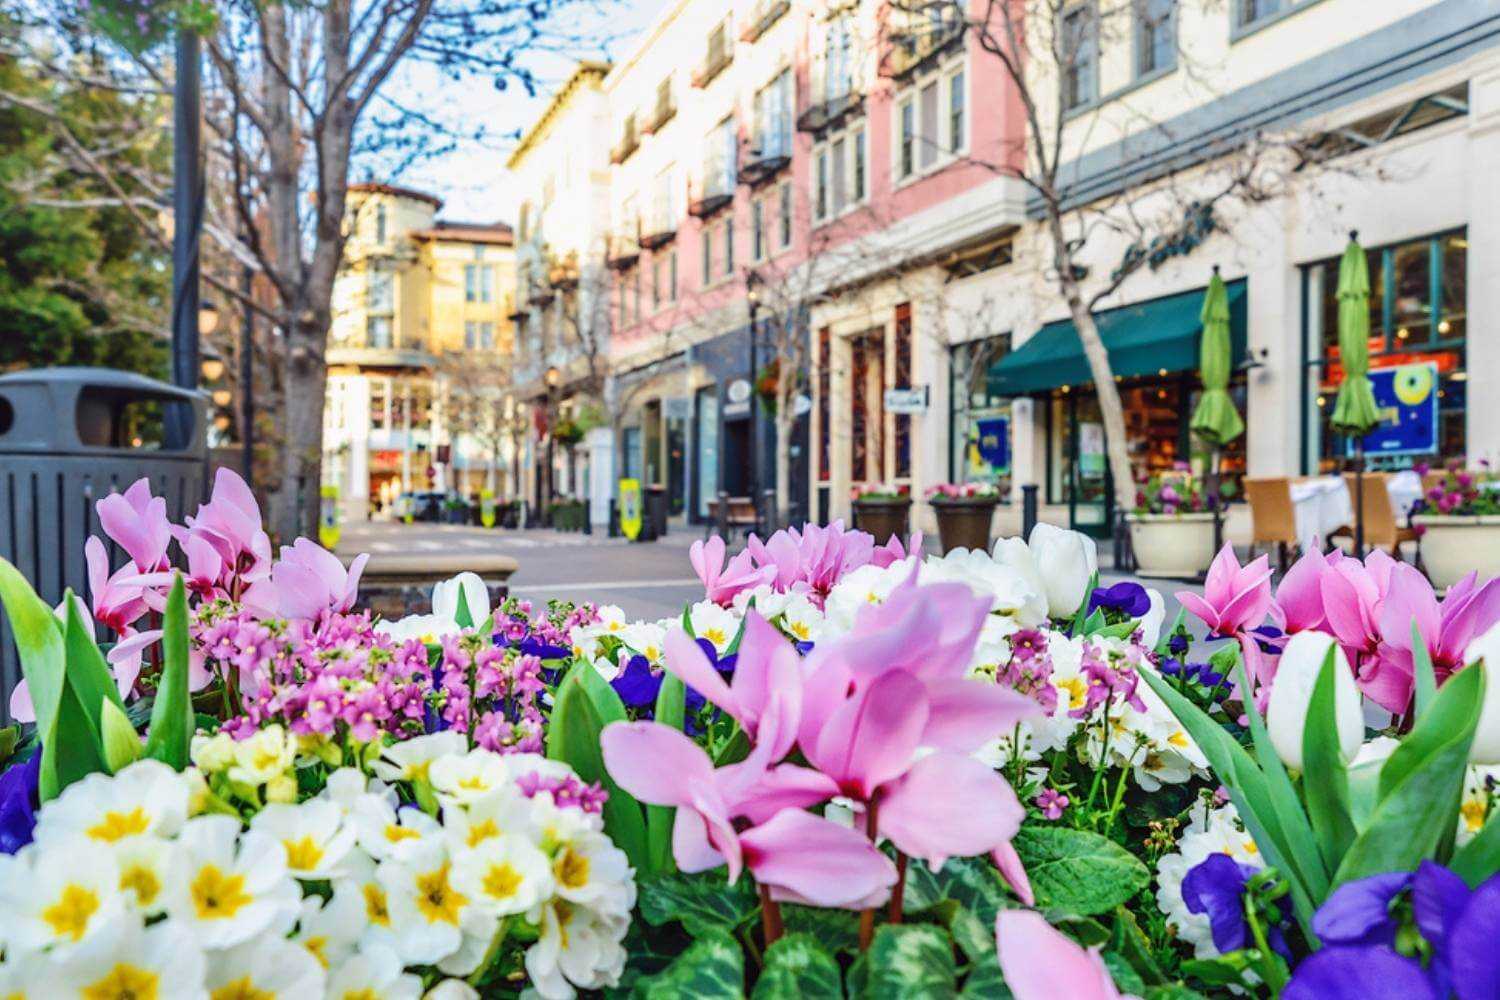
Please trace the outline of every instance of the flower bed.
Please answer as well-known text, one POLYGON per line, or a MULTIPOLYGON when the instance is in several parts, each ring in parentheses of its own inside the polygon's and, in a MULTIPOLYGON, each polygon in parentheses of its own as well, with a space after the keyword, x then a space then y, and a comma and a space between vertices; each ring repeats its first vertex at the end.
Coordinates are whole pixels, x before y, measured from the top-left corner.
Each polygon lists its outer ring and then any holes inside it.
POLYGON ((110 568, 102 539, 88 543, 91 595, 47 609, 8 564, 0 564, 0 591, 27 673, 12 708, 36 722, 0 735, 0 996, 181 997, 823 997, 1191 998, 1197 996, 1492 996, 1499 972, 1488 941, 1500 902, 1500 820, 1492 820, 1491 766, 1500 761, 1500 690, 1477 664, 1500 653, 1500 583, 1466 578, 1441 601, 1409 565, 1309 554, 1273 590, 1265 557, 1245 567, 1220 552, 1202 592, 1177 595, 1211 635, 1195 645, 1182 615, 1166 622, 1162 596, 1131 581, 1100 586, 1091 539, 1046 525, 985 550, 921 558, 918 545, 833 526, 781 531, 731 557, 717 537, 691 548, 705 597, 666 621, 631 621, 616 608, 571 603, 490 605, 483 583, 466 573, 434 589, 431 614, 381 622, 357 607, 359 571, 303 539, 273 555, 252 496, 231 473, 221 473, 210 502, 179 526, 143 483, 99 503, 100 524, 129 560, 110 568), (118 639, 103 652, 90 639, 94 622, 118 639))

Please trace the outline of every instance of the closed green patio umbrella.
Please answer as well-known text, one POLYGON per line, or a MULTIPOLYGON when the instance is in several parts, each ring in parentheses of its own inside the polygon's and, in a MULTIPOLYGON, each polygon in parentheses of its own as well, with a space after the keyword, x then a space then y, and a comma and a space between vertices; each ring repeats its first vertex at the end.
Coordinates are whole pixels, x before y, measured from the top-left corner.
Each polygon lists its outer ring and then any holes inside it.
POLYGON ((1330 421, 1333 429, 1354 439, 1356 444, 1355 478, 1355 555, 1360 556, 1363 550, 1364 438, 1381 420, 1369 376, 1369 310, 1370 282, 1365 252, 1358 242, 1358 232, 1354 230, 1341 259, 1336 295, 1338 302, 1338 340, 1343 377, 1330 421))
POLYGON ((1228 391, 1231 363, 1230 318, 1227 289, 1216 267, 1205 294, 1201 312, 1202 334, 1200 349, 1200 375, 1203 391, 1191 420, 1191 430, 1213 446, 1215 452, 1244 432, 1244 424, 1228 391))
POLYGON ((1370 282, 1365 252, 1357 240, 1357 232, 1351 232, 1351 237, 1341 259, 1336 294, 1338 305, 1338 340, 1343 377, 1330 421, 1333 430, 1361 440, 1380 420, 1369 377, 1369 310, 1370 282))

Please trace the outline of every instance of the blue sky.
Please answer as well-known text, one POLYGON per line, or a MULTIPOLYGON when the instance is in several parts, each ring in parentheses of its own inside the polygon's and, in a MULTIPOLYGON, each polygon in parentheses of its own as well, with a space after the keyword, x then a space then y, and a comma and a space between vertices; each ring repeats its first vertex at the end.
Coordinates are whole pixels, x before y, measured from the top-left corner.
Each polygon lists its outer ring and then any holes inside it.
MULTIPOLYGON (((519 85, 502 92, 473 78, 456 84, 440 77, 430 66, 409 62, 391 83, 400 93, 434 95, 422 105, 461 125, 478 121, 487 122, 490 135, 480 142, 462 141, 455 151, 415 164, 399 177, 385 179, 433 193, 445 200, 441 218, 485 222, 499 220, 514 223, 516 200, 503 167, 516 131, 524 128, 542 111, 553 87, 568 79, 574 59, 550 55, 539 57, 534 67, 543 80, 538 95, 531 99, 519 85)), ((626 53, 667 0, 605 0, 608 13, 591 13, 584 29, 596 35, 600 42, 577 53, 579 57, 621 56, 626 53)))

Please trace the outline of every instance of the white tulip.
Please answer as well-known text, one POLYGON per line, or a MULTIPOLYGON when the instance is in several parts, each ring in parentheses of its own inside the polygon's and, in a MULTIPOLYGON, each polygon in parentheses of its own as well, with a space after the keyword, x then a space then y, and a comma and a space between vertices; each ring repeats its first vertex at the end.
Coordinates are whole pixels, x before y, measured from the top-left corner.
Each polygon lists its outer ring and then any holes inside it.
POLYGON ((1305 630, 1290 637, 1281 655, 1272 686, 1266 717, 1270 740, 1277 754, 1288 768, 1299 771, 1303 770, 1303 737, 1311 699, 1321 670, 1330 649, 1334 649, 1335 675, 1334 694, 1336 727, 1339 747, 1345 760, 1351 759, 1360 749, 1364 734, 1359 692, 1345 654, 1330 634, 1305 630))
POLYGON ((482 625, 490 616, 491 611, 488 587, 476 573, 463 572, 434 586, 432 596, 432 614, 447 621, 457 621, 460 592, 464 596, 472 623, 476 627, 482 625))
POLYGON ((1049 614, 1054 618, 1071 617, 1088 598, 1090 580, 1098 568, 1096 542, 1084 534, 1039 522, 1034 527, 1027 542, 1047 599, 1049 614))
POLYGON ((1500 623, 1469 643, 1465 651, 1465 663, 1470 666, 1483 662, 1485 669, 1485 689, 1479 718, 1469 757, 1470 763, 1488 765, 1500 763, 1500 623))
POLYGON ((1139 621, 1139 627, 1142 634, 1142 644, 1148 649, 1154 649, 1159 641, 1161 630, 1165 622, 1165 606, 1162 594, 1154 588, 1145 588, 1150 604, 1148 611, 1139 621))

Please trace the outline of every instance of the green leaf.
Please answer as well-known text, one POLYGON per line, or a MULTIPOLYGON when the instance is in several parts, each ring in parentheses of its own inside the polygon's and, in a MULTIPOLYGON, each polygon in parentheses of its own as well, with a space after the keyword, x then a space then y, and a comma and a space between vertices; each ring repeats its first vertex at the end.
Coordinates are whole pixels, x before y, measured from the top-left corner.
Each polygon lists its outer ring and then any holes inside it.
MULTIPOLYGON (((676 809, 670 806, 646 805, 646 814, 648 837, 648 853, 653 871, 670 873, 676 870, 672 849, 672 833, 676 809)), ((653 717, 657 723, 682 731, 685 719, 685 684, 673 674, 664 674, 653 717)))
POLYGON ((814 936, 794 933, 780 938, 766 950, 762 971, 751 996, 753 1000, 800 1000, 805 997, 842 998, 843 992, 840 969, 836 961, 814 936))
POLYGON ((1304 765, 1303 792, 1309 816, 1326 871, 1335 872, 1357 832, 1350 816, 1348 782, 1338 733, 1335 696, 1337 645, 1331 644, 1314 686, 1302 735, 1304 765))
POLYGON ((912 914, 935 907, 945 899, 957 900, 982 923, 992 929, 999 910, 1014 905, 1002 877, 987 857, 981 857, 950 858, 941 869, 934 873, 925 862, 917 859, 909 859, 903 911, 912 914))
POLYGON ((473 619, 472 612, 468 604, 464 586, 458 586, 458 602, 455 610, 454 621, 460 628, 471 628, 476 624, 473 619))
POLYGON ((956 984, 956 970, 951 943, 946 935, 935 926, 923 924, 887 925, 877 928, 869 951, 864 995, 871 1000, 951 1000, 958 995, 956 984))
POLYGON ((1430 709, 1382 767, 1380 800, 1368 822, 1346 854, 1336 874, 1335 885, 1382 872, 1413 870, 1422 859, 1445 860, 1438 851, 1454 831, 1467 767, 1467 758, 1483 695, 1483 670, 1462 670, 1453 675, 1439 691, 1430 709), (1435 731, 1440 724, 1449 727, 1445 733, 1435 731))
POLYGON ((0 766, 6 764, 14 754, 20 742, 21 732, 19 725, 14 725, 0 729, 0 766))
POLYGON ((990 961, 973 963, 960 994, 960 1000, 1013 1000, 1013 994, 1005 982, 997 958, 991 957, 990 961))
POLYGON ((1125 902, 1149 883, 1151 874, 1142 862, 1116 843, 1095 833, 1063 827, 1045 827, 1026 825, 1019 832, 1012 843, 1025 866, 1039 908, 1054 908, 1081 915, 1104 913, 1125 902))
POLYGON ((1202 994, 1180 983, 1175 983, 1162 986, 1152 987, 1147 990, 1144 1000, 1207 1000, 1202 994))
POLYGON ((700 874, 676 874, 648 876, 638 880, 638 906, 642 917, 654 927, 679 921, 690 936, 697 937, 716 931, 734 933, 754 919, 758 911, 758 897, 748 877, 742 877, 732 885, 727 883, 723 868, 700 874))
POLYGON ((189 655, 188 616, 184 583, 180 574, 174 574, 174 582, 168 596, 163 619, 163 668, 159 681, 147 736, 145 756, 162 761, 180 772, 190 764, 190 744, 193 733, 194 717, 189 694, 189 655))
POLYGON ((624 705, 617 692, 590 663, 579 659, 568 672, 568 677, 574 677, 587 694, 603 726, 618 721, 628 721, 628 714, 624 705))
POLYGON ((55 797, 69 784, 89 774, 106 770, 95 727, 91 722, 99 709, 82 704, 67 679, 65 638, 55 616, 13 564, 0 557, 0 596, 20 658, 21 666, 34 707, 38 737, 42 745, 42 758, 39 768, 39 798, 43 803, 55 797))
POLYGON ((859 917, 851 911, 782 903, 781 908, 784 927, 788 933, 800 932, 809 934, 817 939, 829 952, 855 953, 858 949, 858 937, 859 917))
POLYGON ((1145 991, 1146 984, 1127 959, 1116 952, 1107 950, 1101 953, 1101 957, 1114 983, 1122 993, 1134 996, 1141 996, 1145 991))
POLYGON ((124 711, 106 699, 101 706, 101 745, 106 766, 112 775, 142 757, 142 748, 139 737, 124 711))
POLYGON ((1139 925, 1134 914, 1123 905, 1116 909, 1108 950, 1119 954, 1129 963, 1145 984, 1162 984, 1165 980, 1165 976, 1152 951, 1151 947, 1139 925))
POLYGON ((700 937, 662 972, 638 985, 637 994, 648 1000, 679 1000, 690 997, 699 1000, 742 1000, 744 975, 743 956, 739 944, 723 932, 714 932, 700 937))
POLYGON ((600 735, 604 725, 594 704, 580 681, 580 667, 598 676, 590 664, 578 663, 557 690, 547 736, 547 753, 549 757, 569 764, 584 782, 603 783, 608 793, 603 812, 606 831, 617 847, 624 851, 636 871, 649 871, 646 826, 640 803, 616 784, 605 769, 600 748, 600 735))
POLYGON ((64 622, 63 626, 66 660, 66 679, 78 692, 80 702, 90 709, 90 720, 96 730, 103 730, 98 707, 107 702, 124 711, 124 704, 112 673, 94 638, 91 625, 83 619, 70 588, 64 595, 64 622))
POLYGON ((1471 840, 1456 851, 1451 860, 1448 867, 1474 888, 1500 870, 1500 810, 1494 810, 1482 828, 1471 840))
POLYGON ((1420 719, 1432 704, 1436 696, 1437 687, 1434 669, 1425 638, 1421 633, 1414 617, 1411 626, 1412 650, 1415 690, 1415 718, 1420 719))

